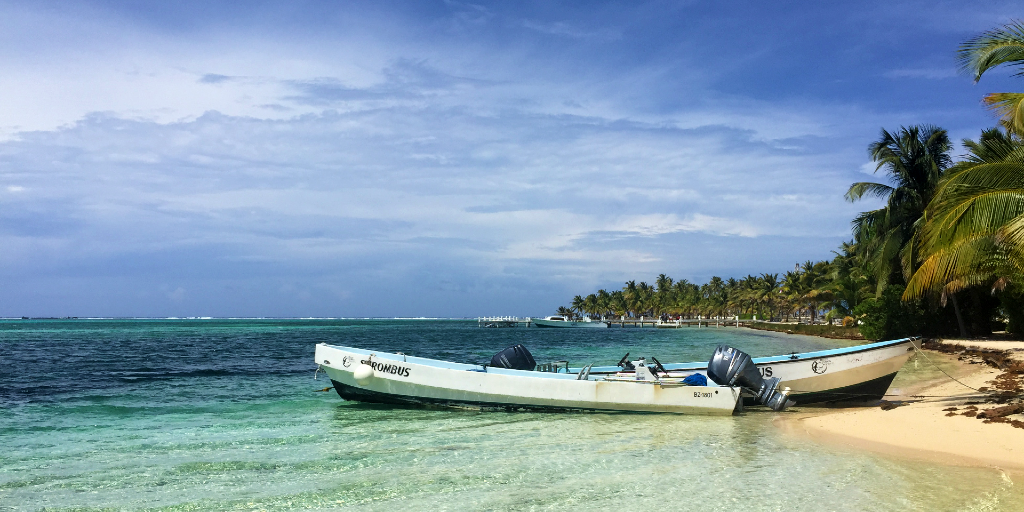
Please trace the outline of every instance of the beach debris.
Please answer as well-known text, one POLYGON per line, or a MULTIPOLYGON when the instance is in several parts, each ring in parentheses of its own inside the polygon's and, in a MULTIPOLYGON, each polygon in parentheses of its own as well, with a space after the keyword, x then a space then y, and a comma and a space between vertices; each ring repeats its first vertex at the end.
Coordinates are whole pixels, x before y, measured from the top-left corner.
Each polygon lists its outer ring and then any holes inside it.
POLYGON ((1024 414, 1024 402, 1016 404, 989 409, 978 413, 977 418, 982 419, 984 423, 1006 423, 1016 428, 1020 428, 1024 429, 1024 421, 1008 418, 1007 416, 1018 414, 1024 414))
POLYGON ((959 344, 949 344, 936 340, 929 339, 922 342, 922 348, 948 354, 957 355, 959 360, 986 364, 994 368, 1018 374, 1024 374, 1024 363, 1010 357, 1011 351, 1007 350, 984 349, 969 347, 959 344))
POLYGON ((884 400, 880 402, 879 407, 884 411, 888 411, 907 404, 904 402, 893 402, 884 400))
POLYGON ((965 412, 961 414, 968 417, 974 417, 977 415, 978 407, 973 405, 972 405, 965 408, 965 412))
POLYGON ((1011 357, 1012 351, 1006 350, 980 349, 942 343, 935 340, 927 340, 921 345, 925 348, 957 356, 958 360, 974 364, 984 364, 1001 371, 987 385, 976 389, 980 392, 985 393, 989 396, 984 400, 966 402, 964 410, 952 407, 943 410, 946 417, 959 415, 976 418, 986 423, 1006 423, 1016 428, 1024 428, 1024 421, 1008 417, 1013 415, 1024 414, 1024 362, 1011 357), (977 404, 997 404, 1002 406, 979 411, 977 404))
POLYGON ((1024 404, 1015 404, 1013 405, 1003 406, 990 409, 978 413, 977 417, 980 419, 990 419, 1008 416, 1008 415, 1024 413, 1024 404))

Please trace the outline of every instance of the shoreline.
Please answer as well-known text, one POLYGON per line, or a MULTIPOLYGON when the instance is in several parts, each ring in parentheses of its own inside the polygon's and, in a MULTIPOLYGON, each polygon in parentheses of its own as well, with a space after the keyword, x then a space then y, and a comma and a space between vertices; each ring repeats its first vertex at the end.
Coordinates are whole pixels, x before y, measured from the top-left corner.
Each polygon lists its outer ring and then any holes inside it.
POLYGON ((811 324, 789 323, 756 321, 742 324, 745 328, 756 330, 818 337, 829 339, 839 339, 867 341, 859 332, 856 327, 847 327, 823 324, 811 324))
POLYGON ((987 412, 1007 404, 1020 404, 1020 388, 1023 375, 1013 373, 1024 360, 1024 342, 984 340, 938 340, 934 347, 941 350, 923 350, 925 357, 963 384, 931 368, 928 360, 908 361, 904 377, 894 382, 886 401, 877 406, 840 409, 799 408, 794 416, 777 418, 774 423, 784 434, 839 448, 864 451, 901 459, 922 460, 946 465, 991 468, 1024 477, 1024 417, 1024 413, 1014 413, 1005 417, 985 418, 986 414, 997 416, 999 411, 987 412), (991 395, 1002 391, 1004 396, 991 395))

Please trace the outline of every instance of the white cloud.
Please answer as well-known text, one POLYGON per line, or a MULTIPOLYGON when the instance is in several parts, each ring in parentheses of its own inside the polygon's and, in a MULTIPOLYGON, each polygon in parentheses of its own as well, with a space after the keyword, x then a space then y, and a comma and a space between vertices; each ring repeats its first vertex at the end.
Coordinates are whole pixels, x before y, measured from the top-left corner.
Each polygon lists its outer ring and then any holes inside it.
MULTIPOLYGON (((208 114, 193 121, 165 124, 99 115, 59 131, 33 133, 3 146, 10 168, 33 170, 17 174, 21 181, 47 190, 46 197, 62 205, 44 214, 55 223, 79 226, 63 236, 82 239, 81 251, 152 251, 203 244, 232 246, 231 252, 279 262, 391 251, 397 244, 468 257, 480 263, 529 257, 571 259, 603 271, 620 264, 618 247, 604 248, 593 237, 651 238, 680 232, 749 237, 786 233, 832 233, 821 229, 822 209, 841 188, 842 175, 817 172, 829 182, 795 182, 811 188, 794 196, 792 183, 779 182, 775 176, 802 167, 815 168, 818 157, 807 159, 750 139, 744 132, 664 129, 648 126, 601 126, 584 119, 507 115, 498 131, 490 126, 492 119, 447 110, 418 112, 396 108, 372 113, 333 113, 282 120, 264 120, 208 114), (75 155, 73 160, 52 159, 59 152, 75 155), (453 156, 423 159, 424 154, 453 156)), ((637 261, 657 259, 637 254, 637 261)))
MULTIPOLYGON (((680 5, 671 18, 648 7, 522 12, 525 8, 448 2, 434 18, 416 19, 417 11, 349 5, 334 18, 311 21, 287 8, 269 7, 264 18, 188 18, 178 26, 156 15, 80 5, 58 14, 28 4, 0 6, 0 57, 5 59, 4 81, 0 81, 0 180, 7 184, 0 219, 1 298, 43 297, 32 290, 40 282, 60 291, 60 275, 105 286, 122 279, 132 295, 146 289, 164 305, 169 298, 184 308, 225 295, 235 297, 235 314, 286 314, 295 301, 331 308, 414 306, 436 309, 393 313, 445 314, 438 304, 462 296, 459 312, 493 296, 515 294, 523 304, 536 304, 535 293, 560 294, 571 285, 608 282, 645 272, 683 274, 685 278, 736 270, 768 271, 781 262, 825 256, 848 233, 848 220, 865 205, 842 202, 848 184, 874 172, 873 164, 863 164, 865 148, 880 127, 927 121, 921 111, 863 97, 911 97, 901 84, 912 81, 883 79, 884 72, 898 66, 887 60, 872 68, 841 69, 874 80, 840 101, 819 75, 775 84, 766 76, 819 56, 776 54, 747 43, 758 34, 721 30, 680 5), (158 290, 159 283, 181 283, 178 287, 158 290)), ((925 65, 889 72, 889 78, 940 78, 925 65)), ((728 24, 759 28, 771 24, 730 15, 728 24)), ((771 43, 802 49, 799 39, 771 43)), ((941 107, 927 112, 961 119, 941 107)))

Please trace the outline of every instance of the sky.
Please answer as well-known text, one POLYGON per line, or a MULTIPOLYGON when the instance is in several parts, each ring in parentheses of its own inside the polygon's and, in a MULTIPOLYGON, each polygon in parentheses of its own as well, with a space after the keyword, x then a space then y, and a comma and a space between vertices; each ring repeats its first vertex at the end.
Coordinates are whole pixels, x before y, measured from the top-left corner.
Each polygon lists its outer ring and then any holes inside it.
POLYGON ((977 83, 956 71, 955 50, 966 39, 1024 15, 1018 2, 1002 1, 913 1, 807 2, 680 1, 566 2, 359 1, 0 2, 0 316, 449 317, 550 314, 573 297, 666 275, 701 283, 712 277, 785 272, 801 261, 828 259, 849 234, 852 216, 879 203, 843 201, 843 193, 855 181, 882 180, 866 150, 883 129, 927 123, 947 129, 953 140, 974 137, 997 121, 980 103, 987 92, 1021 91, 1024 79, 998 68, 977 83))

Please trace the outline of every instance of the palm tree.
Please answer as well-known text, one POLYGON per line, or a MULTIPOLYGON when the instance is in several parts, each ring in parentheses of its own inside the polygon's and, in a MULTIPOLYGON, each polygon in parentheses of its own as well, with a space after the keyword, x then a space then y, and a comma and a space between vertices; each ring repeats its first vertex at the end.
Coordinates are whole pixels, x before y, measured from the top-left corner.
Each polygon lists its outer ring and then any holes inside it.
POLYGON ((610 309, 614 312, 616 316, 624 317, 629 311, 625 294, 621 291, 616 290, 610 293, 609 304, 610 309))
POLYGON ((611 294, 603 289, 599 289, 597 293, 597 309, 602 318, 607 315, 607 313, 612 311, 611 300, 611 294))
POLYGON ((781 286, 778 274, 772 274, 764 273, 757 279, 757 297, 758 301, 764 304, 768 310, 768 320, 773 320, 781 286))
POLYGON ((734 278, 730 278, 725 281, 725 299, 724 297, 725 307, 730 314, 730 315, 734 313, 738 315, 742 311, 738 308, 737 299, 739 296, 739 289, 740 291, 739 281, 734 278))
POLYGON ((599 305, 598 298, 596 294, 588 294, 584 299, 583 304, 583 308, 586 313, 590 316, 599 314, 600 310, 599 305))
POLYGON ((636 290, 634 296, 634 301, 633 305, 636 316, 645 315, 655 307, 654 298, 655 289, 645 282, 641 282, 636 286, 636 290))
POLYGON ((869 264, 860 257, 855 246, 844 242, 829 266, 830 272, 827 283, 819 291, 818 298, 823 299, 825 307, 829 310, 826 317, 830 324, 834 318, 841 318, 852 315, 855 308, 862 302, 872 297, 875 286, 872 279, 872 274, 869 264))
POLYGON ((798 264, 793 271, 787 271, 783 279, 782 284, 781 293, 788 307, 786 309, 786 320, 788 323, 790 313, 796 310, 798 319, 802 310, 802 303, 801 299, 805 292, 803 286, 802 274, 798 264))
POLYGON ((575 315, 571 309, 563 306, 559 306, 556 311, 557 315, 562 317, 566 320, 569 321, 573 320, 575 315))
MULTIPOLYGON (((973 78, 976 84, 985 72, 995 67, 1005 64, 1024 68, 1024 25, 1019 21, 1015 21, 988 31, 963 43, 958 51, 958 60, 962 71, 973 74, 973 78)), ((1024 93, 989 93, 983 100, 991 109, 1000 114, 1011 130, 1020 133, 1024 133, 1024 93)), ((1015 76, 1024 76, 1024 71, 1018 71, 1015 76)))
POLYGON ((974 165, 988 163, 1024 162, 1024 146, 1021 135, 1009 128, 1006 123, 1002 123, 1002 129, 997 127, 983 130, 978 142, 968 139, 963 139, 962 144, 968 149, 969 153, 963 156, 964 160, 959 162, 950 169, 950 174, 973 167, 974 165))
POLYGON ((571 305, 571 310, 576 313, 580 313, 584 312, 585 302, 584 298, 580 295, 576 295, 572 300, 571 305))
POLYGON ((914 269, 921 217, 951 160, 949 153, 951 146, 946 131, 934 126, 903 127, 894 134, 883 129, 879 140, 871 144, 869 148, 873 162, 877 162, 876 171, 884 168, 892 185, 873 182, 854 183, 845 195, 852 203, 868 195, 886 199, 885 207, 859 214, 853 221, 854 238, 858 249, 865 257, 878 277, 877 295, 893 280, 908 280, 914 269))
POLYGON ((713 276, 709 282, 703 286, 704 292, 703 294, 706 302, 707 312, 709 316, 716 315, 722 315, 727 305, 727 299, 725 291, 725 282, 719 276, 713 276))
POLYGON ((681 315, 692 316, 696 303, 699 287, 685 279, 681 279, 673 284, 673 312, 681 315))
MULTIPOLYGON (((829 292, 825 289, 829 281, 828 277, 832 272, 831 264, 827 261, 821 261, 814 263, 808 260, 802 266, 803 289, 806 291, 802 297, 803 303, 810 309, 811 323, 815 323, 821 303, 827 300, 829 292)), ((843 244, 842 249, 848 244, 843 244)))
POLYGON ((665 274, 660 274, 656 280, 656 285, 657 289, 655 293, 655 297, 656 309, 655 313, 660 315, 670 308, 672 304, 673 279, 665 274))
MULTIPOLYGON (((992 286, 993 292, 1012 287, 1007 293, 1020 296, 1020 286, 1024 284, 1024 140, 1012 131, 993 129, 984 131, 978 142, 964 141, 971 154, 951 169, 928 208, 922 248, 923 262, 909 281, 903 300, 911 300, 927 293, 939 295, 943 304, 951 296, 963 335, 965 331, 956 300, 956 292, 978 286, 992 286)), ((1011 318, 1012 330, 1019 329, 1018 311, 1007 311, 1011 318)))
POLYGON ((622 292, 623 299, 625 300, 626 309, 627 313, 633 313, 633 316, 639 316, 639 313, 636 308, 639 307, 637 287, 635 280, 631 280, 626 282, 622 292))
POLYGON ((734 303, 742 313, 760 313, 760 304, 758 301, 758 277, 749 275, 737 282, 737 291, 734 303))

